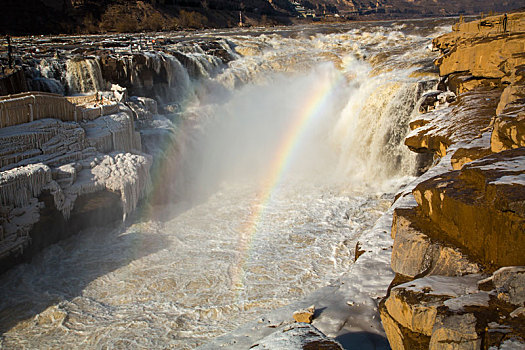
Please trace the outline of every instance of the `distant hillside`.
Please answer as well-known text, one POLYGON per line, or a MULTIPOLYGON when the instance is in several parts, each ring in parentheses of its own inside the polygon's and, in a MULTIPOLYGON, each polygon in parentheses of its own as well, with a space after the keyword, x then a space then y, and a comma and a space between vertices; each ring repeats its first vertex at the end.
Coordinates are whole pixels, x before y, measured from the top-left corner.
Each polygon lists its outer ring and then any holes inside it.
POLYGON ((0 16, 0 33, 15 35, 30 34, 67 33, 128 32, 186 29, 190 28, 229 27, 238 25, 241 11, 244 25, 261 25, 288 24, 307 16, 304 20, 354 20, 406 18, 466 14, 473 14, 508 11, 525 6, 525 0, 505 0, 501 1, 477 0, 292 0, 116 0, 23 0, 23 6, 19 0, 4 0, 0 16))
POLYGON ((491 11, 496 12, 510 11, 525 6, 525 0, 502 0, 498 1, 482 0, 322 0, 320 1, 309 1, 313 3, 326 3, 336 6, 342 13, 360 16, 372 16, 384 17, 402 15, 409 17, 418 16, 453 15, 464 14, 479 14, 484 11, 485 15, 491 11))

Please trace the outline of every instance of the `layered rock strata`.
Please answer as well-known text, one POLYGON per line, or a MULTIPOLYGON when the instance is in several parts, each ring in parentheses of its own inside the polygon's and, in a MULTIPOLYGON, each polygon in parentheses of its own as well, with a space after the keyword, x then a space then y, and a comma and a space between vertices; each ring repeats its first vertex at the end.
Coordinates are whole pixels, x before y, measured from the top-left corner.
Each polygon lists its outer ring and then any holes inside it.
POLYGON ((443 55, 436 61, 447 90, 426 95, 421 102, 420 115, 411 122, 412 130, 404 142, 412 151, 433 155, 435 167, 417 181, 408 195, 414 197, 416 205, 395 209, 392 228, 393 247, 391 265, 396 277, 380 306, 381 318, 392 349, 494 349, 525 346, 524 280, 525 218, 525 38, 525 14, 511 14, 513 26, 503 29, 502 16, 490 17, 481 21, 454 26, 454 32, 435 39, 433 44, 443 55), (444 98, 450 92, 458 96, 456 100, 444 98))
MULTIPOLYGON (((39 53, 34 53, 35 43, 25 38, 21 38, 18 43, 18 49, 26 53, 22 57, 20 63, 27 79, 27 90, 40 91, 71 95, 96 91, 109 90, 111 84, 117 84, 127 89, 131 95, 153 98, 162 103, 180 102, 190 90, 191 82, 217 74, 226 64, 238 56, 228 41, 223 39, 186 41, 168 36, 157 35, 147 38, 130 36, 126 37, 111 37, 97 43, 100 47, 94 50, 92 42, 79 40, 72 41, 68 38, 50 43, 51 50, 46 48, 46 42, 39 42, 38 47, 39 53)), ((100 39, 95 37, 89 37, 91 41, 100 39)))
POLYGON ((81 122, 64 122, 57 119, 44 119, 0 129, 1 164, 0 173, 0 267, 4 269, 21 260, 29 257, 44 247, 93 224, 105 224, 120 217, 125 219, 136 207, 140 199, 146 195, 150 186, 150 175, 151 157, 142 153, 140 137, 135 128, 131 111, 122 105, 120 112, 81 122))

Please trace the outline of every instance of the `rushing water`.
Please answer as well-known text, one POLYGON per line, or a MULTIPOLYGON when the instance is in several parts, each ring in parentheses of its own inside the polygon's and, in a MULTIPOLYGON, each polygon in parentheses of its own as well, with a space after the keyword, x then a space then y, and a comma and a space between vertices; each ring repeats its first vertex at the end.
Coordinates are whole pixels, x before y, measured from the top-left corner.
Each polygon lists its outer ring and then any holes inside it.
POLYGON ((227 38, 229 46, 241 54, 224 69, 215 61, 196 51, 204 76, 196 83, 184 78, 185 91, 180 118, 197 117, 200 131, 184 156, 188 169, 156 182, 161 189, 183 175, 186 180, 177 202, 170 207, 153 208, 154 215, 144 217, 131 226, 91 230, 47 248, 29 264, 19 266, 1 276, 0 307, 1 346, 7 348, 193 348, 262 314, 310 293, 351 268, 356 241, 386 211, 400 185, 414 174, 415 158, 403 145, 411 114, 421 93, 435 85, 436 76, 428 73, 435 55, 427 48, 433 35, 446 29, 444 21, 425 20, 408 22, 300 27, 199 32, 193 36, 227 38))

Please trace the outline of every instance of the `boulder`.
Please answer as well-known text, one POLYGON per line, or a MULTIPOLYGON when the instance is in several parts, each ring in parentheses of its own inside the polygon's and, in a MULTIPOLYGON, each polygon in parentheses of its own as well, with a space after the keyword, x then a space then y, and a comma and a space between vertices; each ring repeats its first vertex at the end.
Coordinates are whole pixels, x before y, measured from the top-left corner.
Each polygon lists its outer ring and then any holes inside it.
POLYGON ((466 294, 475 293, 477 290, 477 283, 482 277, 475 274, 462 277, 429 276, 399 285, 391 289, 390 294, 386 299, 385 303, 386 311, 397 323, 413 332, 422 334, 431 337, 438 313, 438 309, 446 300, 466 294))
POLYGON ((416 296, 411 293, 404 293, 406 291, 397 287, 392 290, 390 295, 386 300, 385 304, 388 314, 399 324, 415 333, 420 333, 427 336, 431 336, 437 313, 437 309, 446 298, 441 296, 432 298, 427 298, 427 301, 423 301, 420 303, 413 303, 409 301, 416 296))
POLYGON ((127 106, 131 109, 138 120, 151 120, 154 115, 158 114, 158 110, 157 103, 154 99, 143 97, 131 96, 127 102, 127 106))
POLYGON ((320 331, 312 325, 303 323, 297 323, 279 328, 274 332, 259 341, 251 346, 250 349, 265 349, 272 350, 276 349, 299 350, 311 350, 315 349, 332 350, 343 350, 342 346, 336 341, 327 337, 320 331))
POLYGON ((424 113, 435 109, 439 107, 448 105, 448 103, 453 103, 456 99, 456 94, 450 91, 442 91, 436 90, 438 91, 430 91, 426 93, 421 97, 419 105, 419 112, 424 113))
POLYGON ((313 305, 305 309, 296 311, 293 313, 293 317, 296 322, 310 323, 312 322, 315 310, 315 306, 313 305))
POLYGON ((496 290, 498 293, 498 298, 514 305, 520 306, 524 306, 525 298, 525 267, 511 266, 501 268, 494 273, 492 277, 492 281, 496 290))
POLYGON ((486 310, 489 306, 489 293, 479 291, 477 285, 482 278, 478 273, 461 277, 429 276, 405 283, 392 288, 391 293, 380 307, 381 318, 388 338, 393 349, 479 349, 482 338, 482 325, 486 320, 480 321, 480 309, 486 310), (477 310, 476 314, 467 312, 465 310, 477 310))
POLYGON ((413 349, 423 349, 427 348, 430 341, 429 337, 419 333, 414 333, 407 328, 402 326, 389 315, 383 302, 380 302, 379 309, 381 319, 385 332, 387 335, 390 347, 394 350, 413 349))
POLYGON ((467 313, 466 314, 454 315, 438 319, 434 327, 430 341, 429 349, 434 350, 444 350, 448 349, 453 350, 475 350, 480 349, 482 340, 476 329, 477 318, 473 314, 467 313))
MULTIPOLYGON (((509 267, 497 271, 488 278, 483 279, 484 275, 474 274, 459 277, 429 276, 403 283, 392 288, 389 296, 380 303, 379 310, 386 334, 393 349, 479 349, 483 343, 486 348, 499 348, 500 345, 513 339, 523 340, 525 333, 525 315, 515 306, 504 300, 500 296, 503 287, 507 291, 512 284, 513 288, 524 285, 522 278, 525 267, 509 267)), ((515 301, 522 306, 525 299, 520 292, 514 294, 515 301)))

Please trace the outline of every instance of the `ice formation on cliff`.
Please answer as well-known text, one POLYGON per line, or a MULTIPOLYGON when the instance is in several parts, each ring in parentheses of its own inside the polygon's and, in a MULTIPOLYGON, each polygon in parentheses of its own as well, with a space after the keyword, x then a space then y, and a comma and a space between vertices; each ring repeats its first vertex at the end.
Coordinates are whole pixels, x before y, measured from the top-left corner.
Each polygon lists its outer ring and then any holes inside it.
POLYGON ((30 242, 29 232, 33 224, 39 221, 39 197, 43 191, 48 191, 53 197, 55 207, 68 219, 79 196, 104 190, 120 193, 123 210, 123 219, 136 208, 137 203, 147 193, 150 183, 149 169, 151 165, 151 157, 141 153, 140 135, 135 131, 130 111, 124 109, 119 113, 103 116, 91 121, 77 122, 65 122, 55 119, 45 119, 6 128, 0 129, 0 225, 0 257, 19 252, 30 242))

